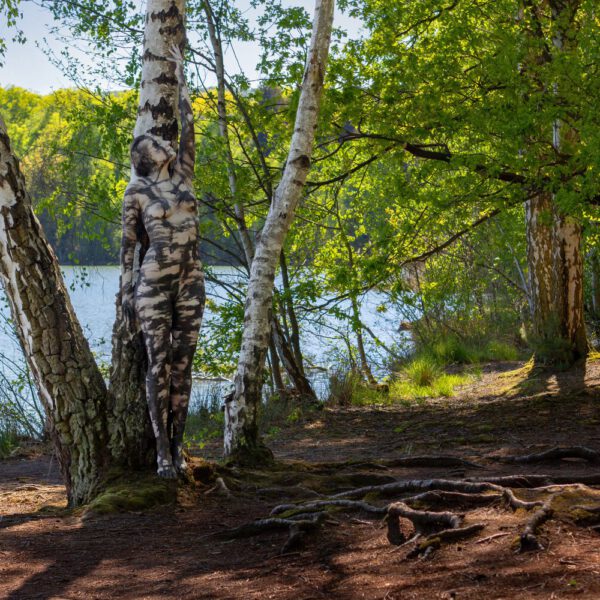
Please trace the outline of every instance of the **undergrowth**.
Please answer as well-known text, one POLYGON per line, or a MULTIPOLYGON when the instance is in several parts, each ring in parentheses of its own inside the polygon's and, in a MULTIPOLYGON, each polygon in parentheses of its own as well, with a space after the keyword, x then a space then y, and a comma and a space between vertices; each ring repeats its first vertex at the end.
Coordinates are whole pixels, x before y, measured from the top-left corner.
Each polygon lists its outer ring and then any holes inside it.
POLYGON ((417 355, 422 356, 429 356, 442 365, 463 364, 474 364, 483 362, 504 361, 515 361, 521 358, 519 351, 515 346, 505 341, 495 339, 487 340, 478 339, 474 340, 464 339, 457 336, 446 336, 446 337, 417 345, 417 355))
POLYGON ((0 459, 6 458, 12 455, 13 453, 19 446, 20 437, 16 429, 9 427, 0 428, 0 459))

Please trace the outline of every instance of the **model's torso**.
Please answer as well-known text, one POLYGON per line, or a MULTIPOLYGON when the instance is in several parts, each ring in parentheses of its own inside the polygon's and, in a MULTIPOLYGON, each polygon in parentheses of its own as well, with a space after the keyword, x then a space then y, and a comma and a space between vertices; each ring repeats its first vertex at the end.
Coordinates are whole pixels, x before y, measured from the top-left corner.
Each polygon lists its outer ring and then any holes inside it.
POLYGON ((191 188, 182 178, 175 174, 172 178, 154 182, 144 178, 139 179, 132 187, 131 192, 135 193, 140 210, 143 224, 149 239, 149 246, 144 258, 141 271, 142 277, 162 280, 165 284, 167 279, 178 279, 190 272, 196 270, 199 262, 197 202, 191 188))

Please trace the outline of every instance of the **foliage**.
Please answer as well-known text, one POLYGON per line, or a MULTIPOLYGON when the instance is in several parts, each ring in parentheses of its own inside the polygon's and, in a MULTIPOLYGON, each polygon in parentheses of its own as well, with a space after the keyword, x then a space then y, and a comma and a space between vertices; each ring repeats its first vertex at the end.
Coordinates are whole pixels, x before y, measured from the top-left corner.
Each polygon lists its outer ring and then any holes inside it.
POLYGON ((414 359, 403 369, 403 373, 408 380, 410 382, 419 387, 431 386, 432 383, 440 377, 442 373, 439 364, 433 359, 427 356, 423 356, 414 359))
MULTIPOLYGON (((590 284, 600 271, 594 252, 598 235, 600 118, 591 99, 598 96, 600 81, 592 72, 600 57, 600 40, 594 2, 580 2, 569 46, 560 50, 553 42, 560 27, 545 4, 531 3, 540 10, 527 12, 516 0, 481 3, 393 0, 342 0, 339 7, 362 24, 360 31, 336 31, 309 184, 284 248, 290 281, 278 277, 274 310, 290 332, 293 315, 304 341, 311 336, 344 367, 331 375, 330 394, 334 402, 348 405, 359 396, 370 402, 369 372, 379 379, 416 348, 416 360, 446 365, 517 359, 527 342, 518 332, 527 329, 531 308, 523 203, 536 191, 551 192, 559 212, 574 216, 584 225, 588 306, 600 305, 600 293, 590 284), (558 122, 569 123, 578 134, 561 153, 552 145, 553 129, 558 122), (374 297, 385 325, 377 330, 364 314, 374 297), (399 320, 406 321, 412 339, 398 332, 399 320)), ((198 144, 195 189, 200 200, 204 259, 210 264, 233 265, 240 273, 231 280, 214 268, 207 274, 216 291, 209 305, 195 362, 197 371, 213 374, 232 373, 240 343, 247 273, 234 205, 242 206, 252 239, 258 235, 283 168, 304 66, 310 19, 305 10, 279 2, 253 1, 246 12, 235 3, 216 0, 211 4, 223 45, 234 50, 254 39, 260 46, 258 83, 234 69, 227 73, 226 107, 230 148, 219 134, 215 90, 206 86, 202 69, 211 69, 212 51, 207 39, 203 1, 188 1, 188 79, 193 89, 198 144), (234 192, 230 184, 230 156, 236 181, 234 192)), ((135 112, 135 92, 100 93, 91 86, 43 97, 15 88, 0 91, 0 101, 16 150, 22 156, 37 212, 62 262, 114 262, 118 261, 120 200, 129 175, 127 151, 135 112)), ((75 38, 88 41, 98 69, 85 75, 92 83, 111 68, 115 79, 131 88, 139 78, 140 17, 129 1, 62 3, 49 1, 45 4, 75 38)), ((442 377, 414 363, 412 385, 425 388, 442 377)), ((67 73, 74 74, 75 56, 65 56, 67 73)), ((0 2, 14 16, 15 2, 0 2)))

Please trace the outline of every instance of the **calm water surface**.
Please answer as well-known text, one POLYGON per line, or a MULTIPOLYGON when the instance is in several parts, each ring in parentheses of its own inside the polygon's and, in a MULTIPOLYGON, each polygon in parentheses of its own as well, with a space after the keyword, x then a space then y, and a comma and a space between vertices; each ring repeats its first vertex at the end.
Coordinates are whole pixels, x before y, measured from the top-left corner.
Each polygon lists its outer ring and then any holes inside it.
MULTIPOLYGON (((118 288, 119 274, 119 267, 114 266, 106 267, 63 267, 62 269, 74 308, 93 351, 100 360, 109 362, 111 350, 111 332, 115 314, 115 297, 118 288)), ((310 363, 329 369, 336 361, 336 355, 345 349, 335 329, 348 331, 349 326, 346 322, 329 319, 325 321, 314 322, 307 320, 303 323, 302 346, 310 363)), ((371 291, 363 300, 361 318, 386 345, 403 342, 402 334, 397 332, 398 324, 404 317, 397 309, 391 308, 382 313, 383 296, 371 291)), ((3 292, 0 287, 0 352, 10 361, 22 364, 23 356, 18 343, 6 322, 9 312, 3 292)), ((220 291, 212 284, 207 284, 207 295, 218 302, 221 296, 220 291)), ((219 268, 219 274, 234 282, 237 277, 233 269, 219 268)), ((386 352, 373 346, 370 350, 381 359, 386 352)), ((196 397, 201 388, 211 384, 196 382, 196 397)), ((6 363, 0 369, 6 372, 9 367, 6 363)), ((375 369, 382 373, 382 369, 375 369)))

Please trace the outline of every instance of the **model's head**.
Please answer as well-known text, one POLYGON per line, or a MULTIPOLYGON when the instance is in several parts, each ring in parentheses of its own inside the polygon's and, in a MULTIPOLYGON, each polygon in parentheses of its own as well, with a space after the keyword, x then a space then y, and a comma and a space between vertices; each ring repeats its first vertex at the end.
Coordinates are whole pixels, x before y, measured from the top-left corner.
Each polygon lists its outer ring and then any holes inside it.
POLYGON ((170 143, 157 136, 150 134, 145 134, 135 138, 132 144, 130 152, 132 164, 137 175, 141 177, 149 176, 153 173, 159 172, 165 165, 173 161, 176 156, 176 152, 173 148, 170 143))

